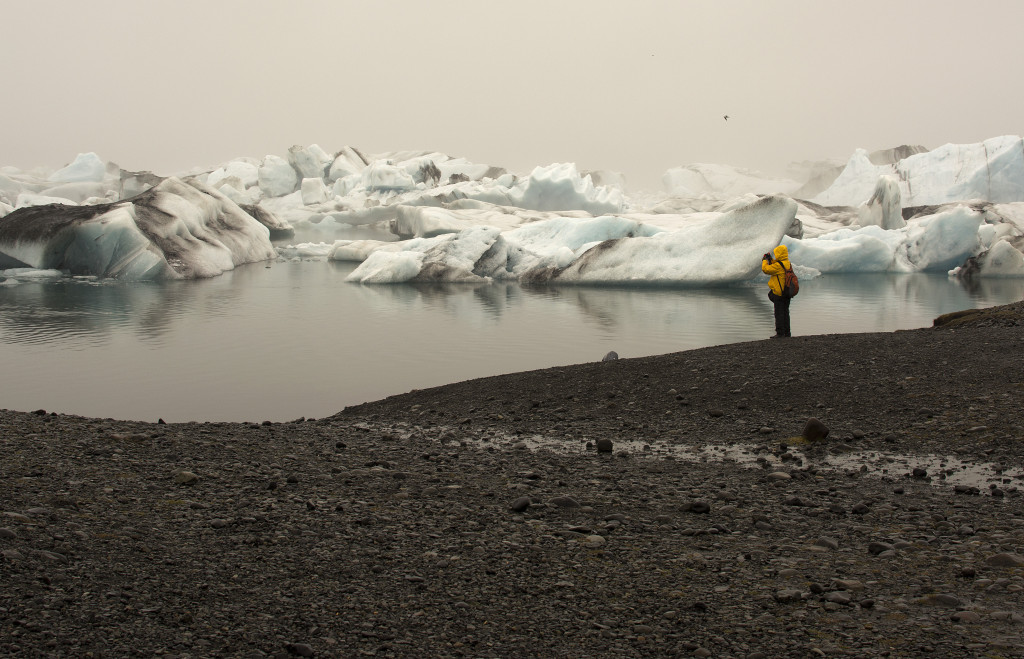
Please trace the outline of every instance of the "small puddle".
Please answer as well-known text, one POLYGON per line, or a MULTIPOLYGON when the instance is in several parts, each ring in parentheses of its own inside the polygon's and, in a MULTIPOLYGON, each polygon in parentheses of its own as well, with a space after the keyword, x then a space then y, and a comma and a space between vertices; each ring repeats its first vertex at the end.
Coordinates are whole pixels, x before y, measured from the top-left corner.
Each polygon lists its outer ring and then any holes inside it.
MULTIPOLYGON (((668 458, 693 463, 719 463, 730 462, 750 468, 781 469, 811 465, 841 472, 858 472, 868 477, 917 480, 937 485, 976 487, 983 494, 989 494, 995 487, 1005 492, 1024 488, 1024 472, 1018 469, 1006 469, 997 463, 965 460, 957 457, 930 454, 910 455, 880 451, 848 451, 837 453, 802 451, 799 446, 791 446, 786 453, 776 454, 765 444, 744 443, 730 444, 709 444, 698 447, 639 441, 617 441, 614 445, 614 453, 625 453, 637 458, 668 458), (914 470, 924 470, 924 475, 914 478, 914 470)), ((506 450, 523 449, 533 451, 546 450, 561 454, 583 454, 596 452, 593 442, 584 439, 574 440, 536 435, 524 436, 498 435, 474 441, 481 446, 489 445, 506 450)))

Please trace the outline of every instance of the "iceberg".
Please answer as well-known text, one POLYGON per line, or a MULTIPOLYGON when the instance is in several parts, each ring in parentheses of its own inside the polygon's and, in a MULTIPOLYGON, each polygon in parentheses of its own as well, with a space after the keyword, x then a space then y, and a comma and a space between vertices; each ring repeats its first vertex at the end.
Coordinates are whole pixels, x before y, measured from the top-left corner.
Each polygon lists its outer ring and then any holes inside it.
POLYGON ((898 183, 893 176, 883 176, 878 179, 874 192, 870 198, 858 208, 859 224, 863 226, 879 226, 884 229, 898 229, 904 227, 906 223, 902 216, 901 195, 898 183))
POLYGON ((956 206, 935 214, 914 218, 903 229, 887 230, 875 225, 856 229, 844 228, 807 240, 786 238, 782 241, 788 246, 791 262, 826 273, 849 272, 898 272, 947 271, 977 253, 980 244, 978 234, 983 218, 981 214, 967 206, 956 206))
POLYGON ((665 171, 663 192, 627 192, 624 177, 613 172, 581 172, 573 162, 537 166, 525 175, 433 151, 396 151, 371 155, 347 146, 331 153, 316 145, 290 147, 283 156, 243 157, 188 176, 164 179, 147 172, 127 172, 91 153, 81 154, 59 171, 0 168, 0 219, 14 218, 0 230, 3 267, 56 268, 130 278, 209 276, 244 262, 273 257, 264 232, 276 241, 300 231, 313 242, 280 248, 281 254, 358 262, 349 281, 368 283, 498 280, 603 285, 703 285, 756 279, 759 256, 783 241, 800 273, 955 271, 964 276, 1020 277, 1015 254, 1024 254, 1024 143, 1019 136, 1001 136, 975 144, 947 145, 931 150, 905 146, 870 153, 857 149, 845 164, 825 161, 793 165, 784 179, 726 165, 690 164, 665 171), (397 240, 339 240, 330 232, 373 224, 368 235, 390 232, 397 240), (172 206, 173 229, 161 225, 152 205, 172 206))
POLYGON ((50 175, 47 180, 57 183, 69 183, 90 182, 95 183, 103 181, 107 173, 106 163, 101 160, 97 154, 91 152, 78 155, 72 163, 50 175))
POLYGON ((548 219, 505 231, 495 227, 477 226, 456 233, 392 243, 338 245, 329 257, 335 260, 366 258, 348 277, 348 281, 363 283, 396 283, 410 281, 478 281, 490 279, 581 284, 699 285, 732 283, 752 278, 759 271, 760 255, 777 245, 795 218, 796 202, 782 196, 766 197, 727 212, 699 219, 670 233, 623 217, 571 218, 548 219))
POLYGON ((791 194, 801 186, 799 182, 786 179, 773 179, 755 171, 727 166, 698 163, 669 169, 662 177, 662 182, 666 191, 674 196, 689 197, 708 196, 719 199, 726 199, 750 193, 761 194, 791 194))
POLYGON ((267 155, 258 170, 258 185, 268 197, 279 197, 290 194, 296 190, 300 181, 299 175, 288 161, 276 155, 267 155))
POLYGON ((231 201, 215 190, 195 180, 182 181, 172 177, 134 198, 117 203, 80 206, 53 204, 26 207, 15 211, 0 219, 0 269, 28 267, 44 270, 60 270, 71 274, 139 280, 162 278, 190 278, 215 276, 240 264, 274 258, 276 253, 269 241, 269 230, 231 201))
POLYGON ((825 206, 856 206, 869 198, 880 176, 893 176, 898 181, 904 207, 939 204, 980 199, 996 203, 1024 202, 1024 143, 1020 136, 1001 136, 980 143, 960 145, 948 144, 933 150, 908 156, 892 164, 875 165, 864 150, 857 150, 833 184, 811 200, 825 206))

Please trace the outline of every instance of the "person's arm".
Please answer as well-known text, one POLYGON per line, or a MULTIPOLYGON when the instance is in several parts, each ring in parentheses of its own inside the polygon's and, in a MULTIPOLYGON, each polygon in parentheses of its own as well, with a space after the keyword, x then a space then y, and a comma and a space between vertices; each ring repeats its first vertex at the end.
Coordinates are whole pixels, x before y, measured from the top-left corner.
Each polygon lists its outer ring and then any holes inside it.
POLYGON ((784 266, 779 261, 775 261, 769 253, 765 253, 762 258, 762 272, 769 275, 775 275, 782 274, 785 270, 784 266))

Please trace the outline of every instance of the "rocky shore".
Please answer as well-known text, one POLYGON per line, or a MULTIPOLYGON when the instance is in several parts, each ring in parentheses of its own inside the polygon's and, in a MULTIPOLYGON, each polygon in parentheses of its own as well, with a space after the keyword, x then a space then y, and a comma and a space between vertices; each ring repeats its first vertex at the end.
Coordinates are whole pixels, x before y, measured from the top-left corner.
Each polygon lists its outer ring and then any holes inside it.
POLYGON ((582 657, 1024 657, 1024 307, 1015 305, 939 318, 935 328, 892 333, 797 337, 494 377, 396 396, 321 419, 278 423, 140 423, 29 412, 0 411, 0 655, 19 657, 582 657), (828 428, 827 438, 809 441, 802 436, 811 417, 828 428))

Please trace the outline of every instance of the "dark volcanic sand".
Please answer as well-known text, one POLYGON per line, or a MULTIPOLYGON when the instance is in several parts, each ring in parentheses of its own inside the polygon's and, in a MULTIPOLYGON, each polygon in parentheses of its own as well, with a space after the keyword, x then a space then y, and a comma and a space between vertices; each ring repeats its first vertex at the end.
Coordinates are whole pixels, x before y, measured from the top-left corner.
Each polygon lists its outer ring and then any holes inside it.
POLYGON ((0 656, 251 656, 384 657, 657 656, 766 657, 1024 657, 1024 419, 1024 310, 1020 303, 957 317, 942 327, 894 333, 799 337, 494 377, 396 396, 323 419, 280 424, 151 424, 7 411, 0 414, 0 656), (832 429, 827 439, 809 444, 798 438, 812 415, 832 429), (593 449, 600 439, 614 442, 611 455, 593 449))

